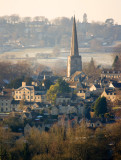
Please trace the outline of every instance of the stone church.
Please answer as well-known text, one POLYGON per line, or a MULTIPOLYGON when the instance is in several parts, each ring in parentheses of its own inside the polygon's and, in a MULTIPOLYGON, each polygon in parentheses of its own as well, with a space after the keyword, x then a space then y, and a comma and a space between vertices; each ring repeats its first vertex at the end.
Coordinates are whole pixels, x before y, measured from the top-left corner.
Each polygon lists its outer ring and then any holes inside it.
POLYGON ((74 15, 73 23, 72 34, 71 45, 70 56, 68 56, 67 67, 67 78, 69 78, 77 71, 82 71, 82 63, 81 56, 79 54, 78 46, 77 33, 76 26, 75 17, 74 15))

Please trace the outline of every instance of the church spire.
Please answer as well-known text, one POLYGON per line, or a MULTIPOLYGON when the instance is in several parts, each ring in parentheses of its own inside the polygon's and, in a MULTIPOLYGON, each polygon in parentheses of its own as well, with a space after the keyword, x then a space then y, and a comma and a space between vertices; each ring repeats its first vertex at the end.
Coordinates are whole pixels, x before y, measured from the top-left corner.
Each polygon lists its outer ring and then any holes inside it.
POLYGON ((78 48, 78 44, 77 35, 76 26, 75 17, 74 15, 73 22, 72 34, 71 47, 71 54, 70 52, 71 56, 78 56, 79 55, 78 48))

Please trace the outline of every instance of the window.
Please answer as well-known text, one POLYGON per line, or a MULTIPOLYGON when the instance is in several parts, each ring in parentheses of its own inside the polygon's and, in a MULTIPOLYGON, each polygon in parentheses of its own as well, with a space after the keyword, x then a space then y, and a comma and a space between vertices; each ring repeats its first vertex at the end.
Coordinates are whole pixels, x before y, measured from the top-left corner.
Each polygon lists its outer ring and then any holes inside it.
POLYGON ((29 100, 29 95, 28 98, 29 100))
POLYGON ((38 98, 39 100, 39 97, 38 98))
POLYGON ((18 93, 18 91, 15 92, 18 93))
POLYGON ((18 99, 18 96, 16 96, 16 99, 18 99))
POLYGON ((33 99, 33 96, 31 96, 31 99, 33 99))
POLYGON ((6 103, 6 107, 8 104, 9 103, 6 103))
POLYGON ((21 96, 19 96, 19 99, 21 99, 21 96))

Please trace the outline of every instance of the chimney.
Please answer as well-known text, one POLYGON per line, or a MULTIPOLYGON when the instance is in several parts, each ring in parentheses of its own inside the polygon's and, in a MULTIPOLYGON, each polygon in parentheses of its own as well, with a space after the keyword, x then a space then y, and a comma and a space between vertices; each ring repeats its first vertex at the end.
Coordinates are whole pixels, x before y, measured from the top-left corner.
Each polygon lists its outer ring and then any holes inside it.
POLYGON ((25 87, 26 86, 26 82, 22 82, 22 87, 25 87))

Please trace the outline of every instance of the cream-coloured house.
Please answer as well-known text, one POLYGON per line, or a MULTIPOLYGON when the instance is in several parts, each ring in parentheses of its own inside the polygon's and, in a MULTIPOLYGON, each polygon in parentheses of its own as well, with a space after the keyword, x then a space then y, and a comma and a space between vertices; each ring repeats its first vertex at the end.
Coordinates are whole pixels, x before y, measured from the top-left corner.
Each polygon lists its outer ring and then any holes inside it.
POLYGON ((115 79, 119 79, 121 76, 121 71, 118 71, 110 69, 106 70, 108 69, 106 69, 102 71, 101 75, 101 79, 106 78, 115 79))
POLYGON ((92 84, 89 89, 89 91, 97 94, 97 93, 100 94, 103 92, 103 89, 100 84, 92 84))
POLYGON ((41 92, 37 86, 28 86, 27 87, 26 82, 22 82, 22 86, 20 88, 16 89, 15 88, 14 95, 14 100, 22 100, 30 102, 42 102, 42 96, 44 93, 42 90, 41 92))
POLYGON ((83 99, 87 99, 85 98, 90 97, 90 93, 88 91, 84 90, 79 90, 81 91, 78 91, 76 95, 80 98, 83 99))
POLYGON ((101 97, 104 97, 108 100, 112 102, 113 102, 117 99, 117 95, 115 91, 115 90, 106 89, 108 90, 104 89, 103 94, 102 92, 101 97))

